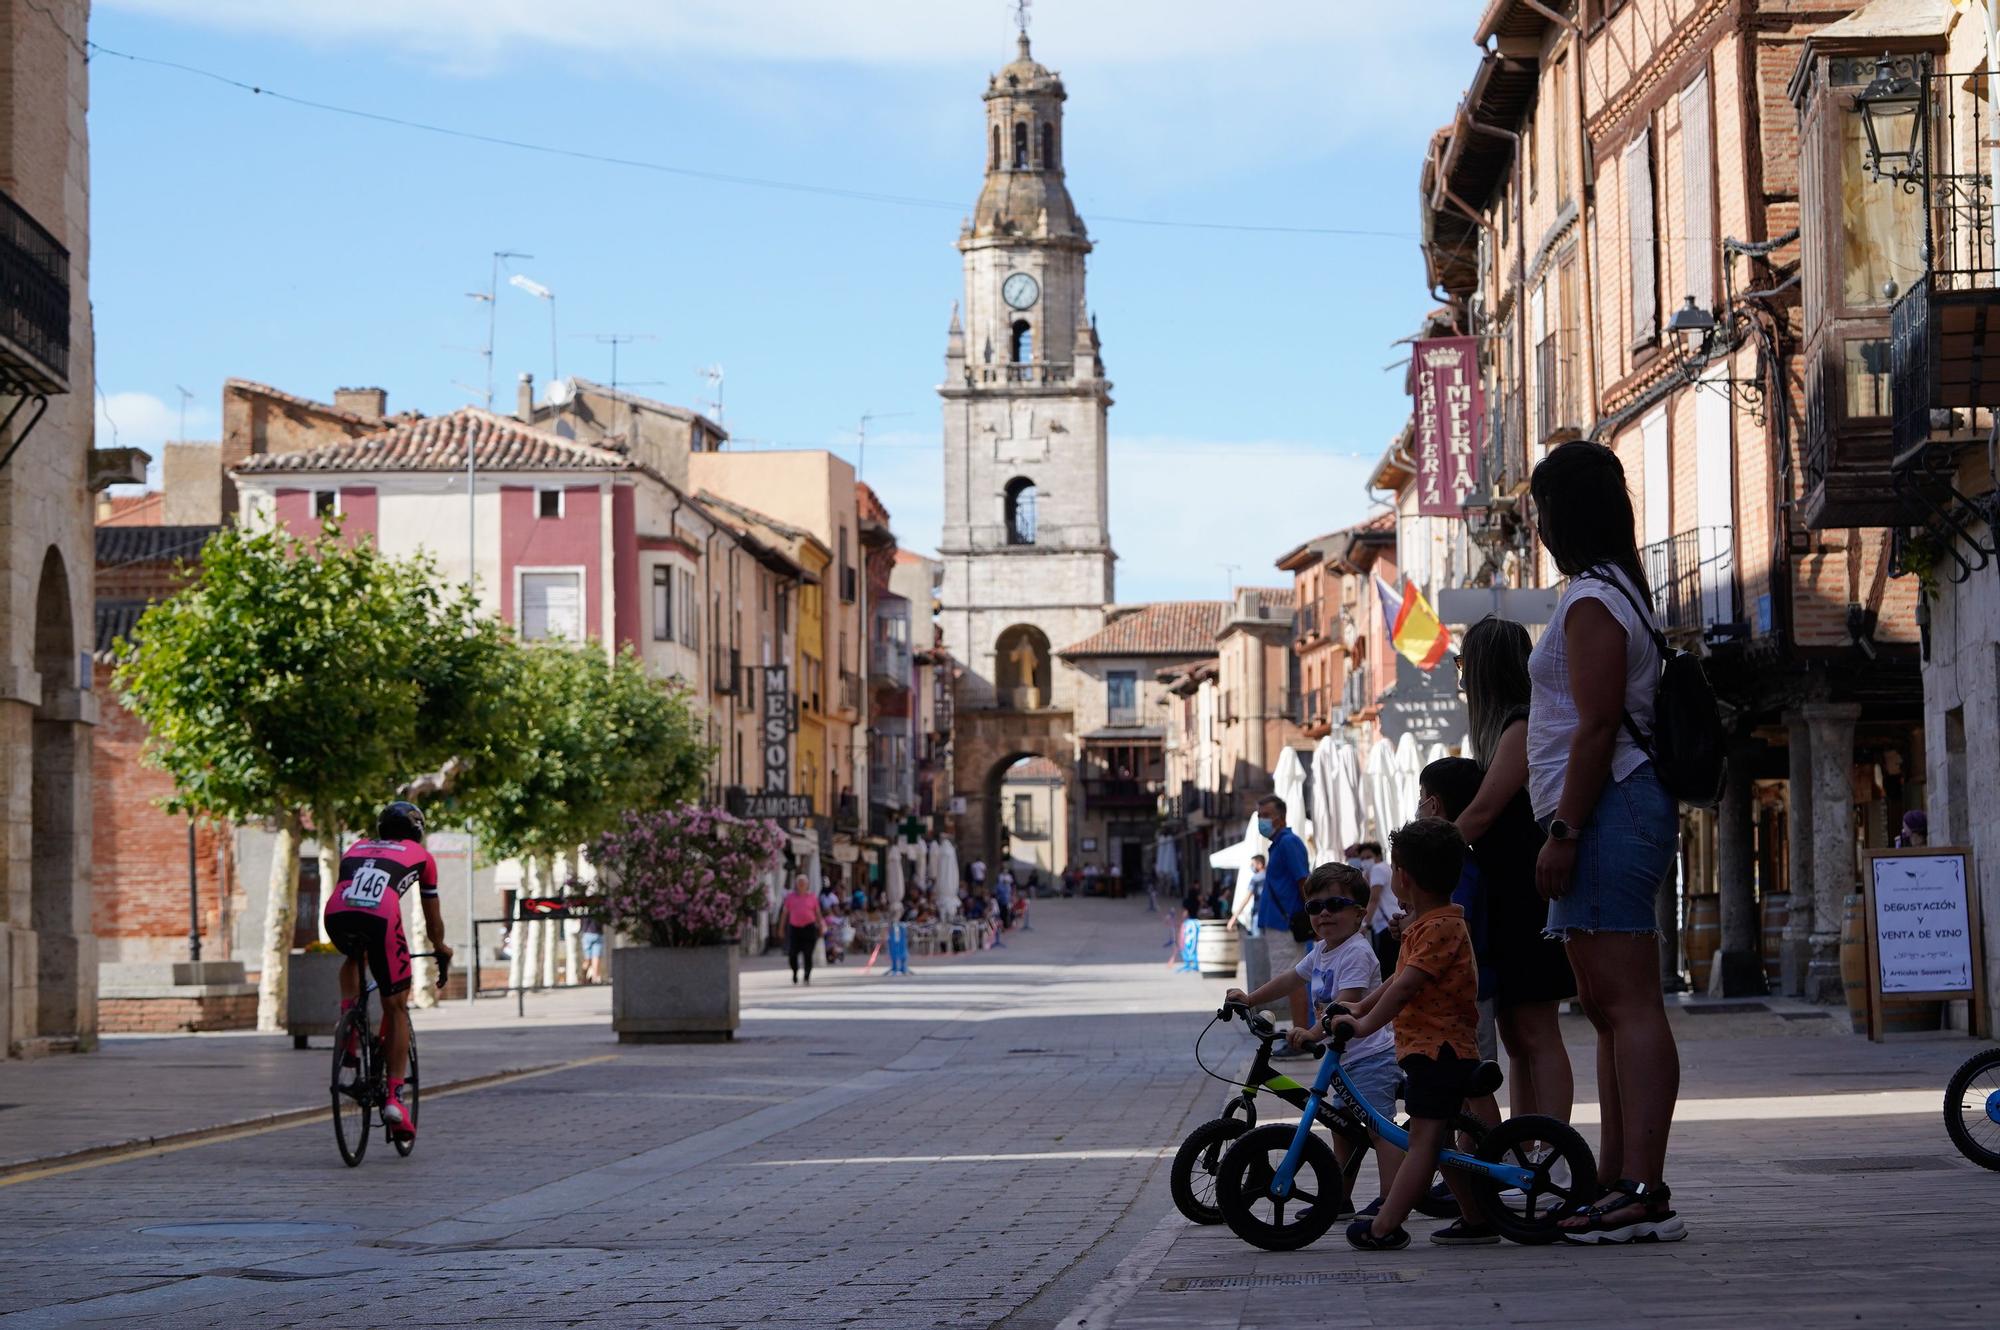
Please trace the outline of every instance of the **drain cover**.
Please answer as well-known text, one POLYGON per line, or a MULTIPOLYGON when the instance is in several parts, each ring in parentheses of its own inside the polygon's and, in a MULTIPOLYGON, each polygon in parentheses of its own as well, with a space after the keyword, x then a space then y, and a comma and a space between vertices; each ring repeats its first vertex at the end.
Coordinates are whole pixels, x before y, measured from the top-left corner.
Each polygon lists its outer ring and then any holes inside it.
POLYGON ((146 1227, 138 1231, 149 1235, 179 1238, 225 1238, 279 1240, 308 1240, 351 1231, 354 1225, 308 1221, 230 1221, 226 1220, 146 1227))
POLYGON ((1410 1275, 1401 1271, 1334 1271, 1278 1274, 1175 1278, 1162 1281, 1161 1290, 1167 1292, 1231 1290, 1235 1289, 1338 1285, 1384 1284, 1410 1281, 1410 1275))

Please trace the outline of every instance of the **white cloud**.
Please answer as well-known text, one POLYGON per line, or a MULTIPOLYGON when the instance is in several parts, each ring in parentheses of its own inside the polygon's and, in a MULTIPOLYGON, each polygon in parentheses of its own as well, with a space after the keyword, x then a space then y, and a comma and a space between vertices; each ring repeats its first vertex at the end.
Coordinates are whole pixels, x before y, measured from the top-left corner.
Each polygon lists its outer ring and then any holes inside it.
POLYGON ((157 485, 162 444, 187 438, 200 439, 213 436, 216 417, 212 410, 189 401, 183 430, 179 399, 171 403, 159 396, 144 391, 122 391, 98 396, 95 414, 95 438, 98 447, 139 447, 151 455, 147 482, 157 485))

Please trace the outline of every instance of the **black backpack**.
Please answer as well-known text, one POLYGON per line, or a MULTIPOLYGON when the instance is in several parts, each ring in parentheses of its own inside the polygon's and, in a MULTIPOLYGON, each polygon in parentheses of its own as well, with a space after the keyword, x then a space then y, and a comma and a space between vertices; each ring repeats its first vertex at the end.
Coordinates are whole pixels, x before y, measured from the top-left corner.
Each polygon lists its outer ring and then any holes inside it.
POLYGON ((1726 734, 1718 699, 1696 654, 1671 648, 1642 604, 1620 579, 1594 570, 1586 574, 1616 587, 1647 626, 1661 658, 1654 710, 1653 734, 1642 733, 1628 711, 1624 716, 1625 727, 1639 748, 1651 759, 1663 787, 1681 803, 1697 809, 1715 809, 1721 800, 1726 764, 1726 734))

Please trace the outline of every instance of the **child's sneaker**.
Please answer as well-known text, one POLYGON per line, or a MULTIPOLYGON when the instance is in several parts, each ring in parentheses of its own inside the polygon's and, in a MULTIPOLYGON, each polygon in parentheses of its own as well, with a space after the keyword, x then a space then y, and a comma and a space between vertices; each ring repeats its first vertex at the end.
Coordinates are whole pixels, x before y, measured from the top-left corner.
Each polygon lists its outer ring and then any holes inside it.
POLYGON ((1470 1225, 1462 1218, 1430 1234, 1430 1241, 1435 1244, 1448 1246, 1461 1245, 1494 1245, 1501 1241, 1499 1233, 1494 1228, 1470 1225))
POLYGON ((1358 1219, 1346 1229, 1346 1237, 1351 1246, 1363 1251, 1394 1251, 1406 1248, 1410 1242, 1409 1234, 1400 1227, 1385 1236, 1377 1236, 1372 1232, 1372 1220, 1358 1219))
POLYGON ((1378 1196, 1364 1208, 1356 1212, 1356 1219, 1371 1220, 1379 1214, 1383 1203, 1383 1197, 1378 1196))

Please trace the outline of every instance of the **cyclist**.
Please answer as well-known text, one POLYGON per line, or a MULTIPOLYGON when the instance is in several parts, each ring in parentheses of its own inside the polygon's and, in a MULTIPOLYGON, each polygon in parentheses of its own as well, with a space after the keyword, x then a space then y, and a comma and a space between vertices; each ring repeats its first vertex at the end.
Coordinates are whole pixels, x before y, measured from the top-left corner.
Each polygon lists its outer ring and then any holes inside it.
POLYGON ((445 943, 435 860, 423 846, 425 829, 422 811, 410 802, 396 801, 382 809, 372 839, 359 840, 342 854, 337 885, 323 913, 327 937, 347 957, 340 976, 342 1014, 354 1004, 361 992, 364 962, 373 975, 383 1002, 382 1038, 386 1046, 388 1099, 381 1111, 383 1119, 398 1136, 414 1138, 416 1127, 413 1113, 402 1100, 410 1039, 407 1000, 412 981, 410 951, 402 920, 401 898, 416 885, 429 934, 443 973, 453 952, 445 943))

